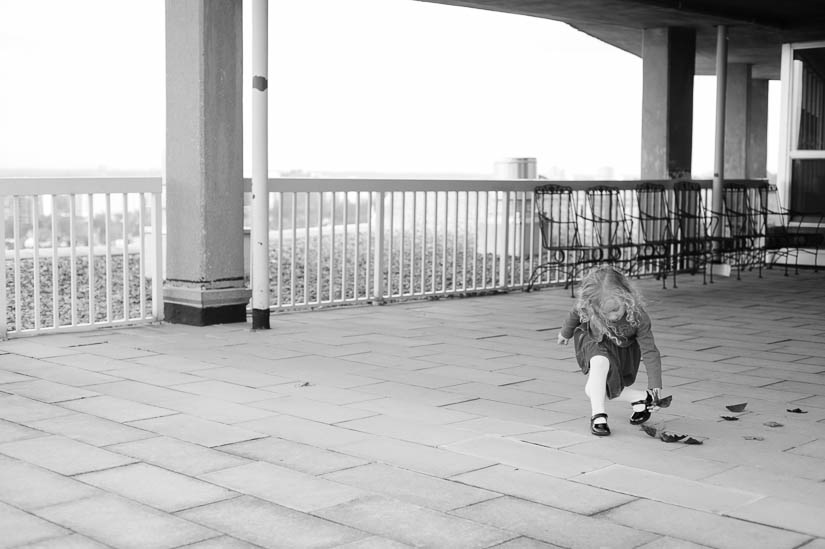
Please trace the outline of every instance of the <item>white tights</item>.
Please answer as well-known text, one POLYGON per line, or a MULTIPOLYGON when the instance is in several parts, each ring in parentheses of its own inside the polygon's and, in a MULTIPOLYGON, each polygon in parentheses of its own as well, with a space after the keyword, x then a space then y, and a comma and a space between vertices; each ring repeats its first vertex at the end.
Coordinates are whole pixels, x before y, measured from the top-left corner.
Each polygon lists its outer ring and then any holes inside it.
MULTIPOLYGON (((590 367, 587 381, 585 387, 585 393, 590 400, 591 406, 591 415, 605 412, 606 388, 606 382, 609 369, 609 360, 604 356, 598 355, 590 358, 590 367)), ((625 402, 629 402, 644 401, 647 395, 646 391, 626 387, 616 399, 625 402)), ((634 411, 640 411, 644 410, 644 405, 634 406, 634 411)), ((597 418, 594 423, 604 423, 607 421, 603 418, 597 418)))

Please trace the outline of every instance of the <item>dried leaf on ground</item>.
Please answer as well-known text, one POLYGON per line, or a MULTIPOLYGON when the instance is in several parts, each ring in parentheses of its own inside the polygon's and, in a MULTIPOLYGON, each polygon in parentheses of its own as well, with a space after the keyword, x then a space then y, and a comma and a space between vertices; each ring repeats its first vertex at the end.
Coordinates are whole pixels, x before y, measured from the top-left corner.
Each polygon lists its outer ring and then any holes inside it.
POLYGON ((660 438, 663 442, 670 443, 679 441, 685 438, 687 435, 682 434, 678 434, 665 431, 661 433, 660 438))
POLYGON ((747 435, 743 437, 743 438, 747 440, 762 441, 764 441, 764 437, 758 436, 753 436, 747 435))
POLYGON ((719 416, 723 419, 727 421, 738 421, 739 419, 738 417, 732 416, 719 416))
POLYGON ((643 424, 642 423, 641 428, 642 430, 652 437, 656 437, 658 432, 658 430, 654 427, 643 424))
POLYGON ((783 426, 783 424, 774 421, 770 421, 763 424, 765 426, 774 428, 783 426))
POLYGON ((656 401, 654 401, 654 405, 663 408, 668 408, 670 405, 672 401, 672 395, 668 395, 670 396, 663 397, 656 401))
POLYGON ((793 413, 802 414, 808 413, 808 412, 799 408, 796 408, 792 409, 788 409, 785 411, 793 413))
POLYGON ((726 407, 729 411, 734 412, 740 412, 744 411, 747 405, 747 403, 742 403, 738 404, 732 405, 727 405, 726 407))
POLYGON ((690 436, 683 440, 684 445, 685 444, 694 445, 699 445, 703 444, 703 440, 690 436))

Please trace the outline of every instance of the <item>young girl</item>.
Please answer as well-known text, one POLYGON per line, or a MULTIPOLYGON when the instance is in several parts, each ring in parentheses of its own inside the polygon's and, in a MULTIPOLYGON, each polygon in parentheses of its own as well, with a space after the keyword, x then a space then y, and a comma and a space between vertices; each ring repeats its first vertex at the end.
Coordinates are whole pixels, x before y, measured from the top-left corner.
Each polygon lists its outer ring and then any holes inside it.
POLYGON ((659 400, 659 392, 662 386, 660 353, 654 342, 650 319, 643 307, 642 297, 637 290, 619 270, 611 266, 600 266, 593 269, 581 283, 577 302, 565 320, 557 339, 558 344, 565 345, 573 337, 577 361, 583 373, 588 376, 584 391, 590 400, 592 412, 591 431, 594 435, 605 436, 610 434, 605 407, 605 398, 630 402, 634 410, 629 423, 637 425, 650 419, 650 411, 659 400), (641 358, 644 360, 648 381, 648 391, 629 388, 636 380, 641 358))

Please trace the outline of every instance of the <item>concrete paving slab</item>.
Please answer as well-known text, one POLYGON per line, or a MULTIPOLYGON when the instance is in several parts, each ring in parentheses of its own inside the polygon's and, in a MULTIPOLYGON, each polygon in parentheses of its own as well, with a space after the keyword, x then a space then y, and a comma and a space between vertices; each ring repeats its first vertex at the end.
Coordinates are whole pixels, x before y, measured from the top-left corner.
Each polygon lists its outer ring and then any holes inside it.
POLYGON ((374 437, 368 434, 345 428, 287 415, 280 415, 236 424, 239 427, 301 443, 314 445, 321 448, 332 449, 344 445, 369 439, 374 437))
POLYGON ((10 422, 23 423, 31 422, 66 415, 74 413, 57 405, 43 403, 25 397, 4 393, 0 393, 0 409, 2 409, 2 419, 10 422))
POLYGON ((47 434, 29 427, 1 419, 0 420, 0 444, 13 441, 39 437, 40 436, 46 436, 47 434))
POLYGON ((129 424, 137 428, 209 447, 222 445, 264 437, 265 435, 251 430, 207 420, 186 414, 175 415, 130 422, 129 424))
POLYGON ((352 542, 338 546, 338 549, 403 549, 413 547, 394 540, 392 540, 379 536, 371 536, 352 542))
POLYGON ((757 501, 749 502, 725 514, 752 522, 768 525, 783 529, 802 533, 821 538, 825 538, 825 524, 822 519, 825 514, 825 500, 813 505, 791 500, 768 496, 757 501))
POLYGON ((494 463, 500 463, 562 478, 566 478, 579 475, 585 472, 594 471, 609 466, 612 462, 602 459, 585 457, 569 453, 561 450, 525 443, 521 441, 502 437, 485 436, 445 446, 444 448, 451 451, 481 458, 494 463))
POLYGON ((688 480, 672 475, 663 474, 621 465, 611 465, 604 468, 575 477, 575 481, 634 496, 712 513, 728 512, 738 507, 763 499, 763 495, 741 489, 722 487, 701 482, 688 480))
POLYGON ((374 395, 378 397, 388 397, 399 400, 405 400, 413 402, 420 405, 435 406, 442 406, 466 401, 473 397, 457 394, 443 390, 426 388, 393 381, 384 381, 359 387, 358 386, 357 391, 365 394, 374 395))
POLYGON ((456 515, 494 526, 532 538, 564 547, 588 549, 595 547, 635 547, 655 538, 655 535, 642 530, 630 528, 601 519, 582 515, 510 497, 502 497, 455 511, 456 515))
POLYGON ((332 521, 418 547, 461 548, 465 549, 489 547, 513 538, 514 534, 494 527, 380 496, 370 496, 350 503, 318 510, 317 514, 332 521))
POLYGON ((94 416, 77 413, 27 423, 29 427, 51 434, 60 435, 94 446, 99 447, 153 437, 153 433, 94 416))
POLYGON ((134 462, 135 460, 100 448, 61 436, 55 435, 23 440, 0 445, 0 453, 50 470, 68 476, 125 465, 134 462))
POLYGON ((351 408, 370 411, 379 414, 439 425, 446 425, 476 418, 479 414, 468 413, 455 409, 453 405, 436 407, 421 405, 405 400, 388 397, 354 404, 349 406, 351 408))
POLYGON ((635 497, 585 485, 580 483, 562 479, 549 475, 503 465, 496 465, 491 467, 451 477, 451 480, 503 494, 583 515, 593 515, 605 510, 633 501, 635 497))
POLYGON ((643 529, 647 531, 721 549, 752 549, 756 547, 769 547, 777 549, 789 549, 798 547, 812 538, 807 535, 789 531, 688 508, 644 499, 640 499, 634 502, 608 511, 603 514, 604 519, 632 528, 643 529))
POLYGON ((237 384, 214 380, 198 380, 194 382, 188 382, 176 385, 175 389, 180 391, 208 397, 217 398, 241 404, 245 404, 258 401, 263 401, 277 397, 275 393, 262 389, 252 388, 237 384))
POLYGON ((261 546, 252 544, 238 539, 223 535, 184 546, 182 549, 260 549, 261 546))
POLYGON ((339 446, 338 450, 344 453, 423 473, 442 478, 447 478, 462 473, 493 465, 494 461, 460 453, 413 443, 382 437, 375 436, 369 439, 339 446))
POLYGON ((474 398, 478 398, 511 404, 526 406, 537 406, 563 400, 565 398, 552 395, 526 391, 512 386, 500 386, 477 382, 470 382, 445 388, 444 391, 457 393, 474 398))
POLYGON ((470 431, 452 427, 384 415, 377 415, 366 418, 339 423, 340 426, 363 432, 436 447, 472 438, 476 435, 470 431))
POLYGON ((173 471, 192 476, 249 463, 249 460, 222 451, 216 450, 192 443, 164 436, 159 436, 154 438, 109 446, 107 450, 173 471))
POLYGON ((34 543, 56 537, 63 537, 71 532, 59 526, 24 512, 0 501, 0 531, 3 535, 0 539, 0 548, 11 548, 30 543, 34 543))
MULTIPOLYGON (((379 395, 371 394, 362 390, 363 386, 356 389, 343 389, 335 387, 323 385, 317 385, 302 383, 285 383, 278 385, 271 385, 264 387, 268 390, 280 395, 294 396, 314 401, 337 405, 355 404, 361 402, 374 400, 382 397, 379 395)), ((371 385, 365 387, 371 387, 371 385)))
POLYGON ((69 535, 45 540, 21 546, 21 549, 109 549, 106 545, 97 542, 87 537, 77 534, 71 534, 69 535))
POLYGON ((67 477, 29 463, 6 457, 0 455, 0 501, 4 502, 24 510, 30 510, 102 494, 99 490, 72 478, 67 477))
POLYGON ((499 497, 498 493, 460 483, 377 463, 373 463, 323 475, 324 478, 420 506, 439 511, 448 511, 492 498, 499 497))
POLYGON ((513 421, 543 425, 551 425, 574 419, 572 415, 531 407, 505 403, 484 399, 474 400, 447 406, 448 409, 478 416, 487 416, 499 419, 513 421))
POLYGON ((169 471, 156 466, 143 463, 137 463, 107 470, 77 475, 74 478, 82 482, 166 512, 170 513, 235 497, 239 494, 215 485, 200 481, 179 473, 169 471))
POLYGON ((67 402, 62 402, 61 406, 70 410, 99 417, 121 423, 176 414, 177 411, 141 403, 121 398, 113 397, 106 395, 100 395, 67 402))
POLYGON ((217 534, 211 530, 174 516, 153 509, 114 495, 102 495, 47 507, 35 511, 37 516, 110 546, 127 549, 167 549, 213 537, 217 534))
POLYGON ((216 449, 229 454, 240 456, 252 460, 265 462, 313 475, 320 475, 366 464, 365 460, 337 452, 323 449, 310 445, 273 437, 260 439, 221 446, 216 449))
POLYGON ((288 549, 298 547, 311 549, 332 548, 367 537, 366 533, 346 526, 258 499, 246 496, 212 504, 181 512, 177 516, 206 526, 213 531, 226 533, 231 536, 262 547, 288 549))
POLYGON ((311 512, 321 508, 351 501, 365 495, 363 490, 290 469, 265 462, 256 462, 200 475, 200 478, 235 491, 300 511, 311 512))
POLYGON ((251 403, 252 406, 266 410, 322 423, 333 424, 342 423, 378 415, 374 412, 358 409, 354 407, 346 407, 292 395, 282 395, 277 397, 251 403))

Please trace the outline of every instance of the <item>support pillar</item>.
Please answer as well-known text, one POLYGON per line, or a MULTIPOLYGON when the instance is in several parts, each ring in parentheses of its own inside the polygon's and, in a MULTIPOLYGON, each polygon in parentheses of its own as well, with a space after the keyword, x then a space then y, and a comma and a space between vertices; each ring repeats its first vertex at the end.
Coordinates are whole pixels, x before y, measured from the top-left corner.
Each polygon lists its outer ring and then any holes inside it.
POLYGON ((166 156, 165 161, 167 249, 164 289, 164 315, 166 321, 196 325, 246 321, 246 307, 251 294, 244 283, 243 231, 242 112, 242 3, 235 0, 166 0, 166 156))
POLYGON ((695 29, 675 28, 651 28, 643 31, 643 93, 641 178, 646 179, 666 179, 690 176, 692 159, 693 85, 695 70, 695 29))
POLYGON ((765 178, 767 174, 766 166, 767 152, 768 80, 752 80, 751 65, 745 64, 728 64, 725 111, 725 147, 724 172, 727 178, 735 179, 765 178))

